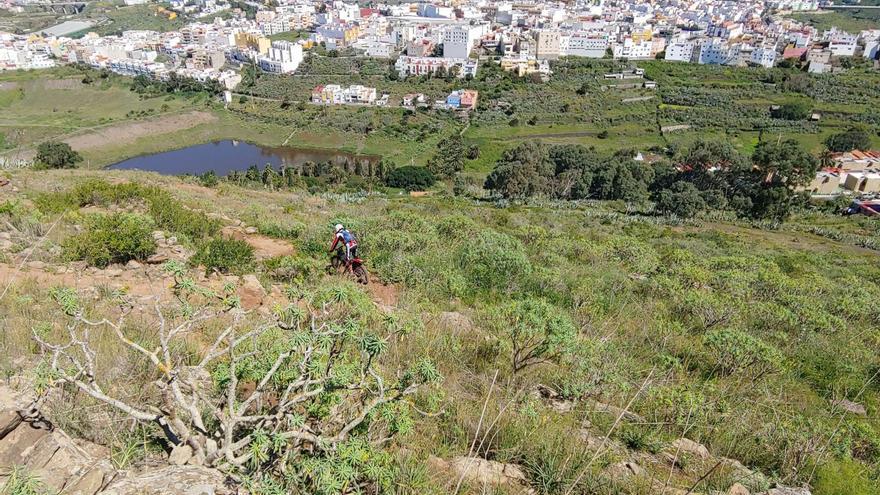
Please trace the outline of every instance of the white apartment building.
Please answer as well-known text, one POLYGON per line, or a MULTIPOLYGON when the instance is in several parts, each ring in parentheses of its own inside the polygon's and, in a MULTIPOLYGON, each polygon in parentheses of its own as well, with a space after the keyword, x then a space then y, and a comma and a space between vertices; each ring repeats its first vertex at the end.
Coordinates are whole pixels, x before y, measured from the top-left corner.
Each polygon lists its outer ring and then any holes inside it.
POLYGON ((608 36, 598 35, 593 35, 585 33, 575 33, 570 35, 563 35, 560 40, 560 54, 566 56, 577 56, 591 58, 603 58, 609 45, 608 36))
POLYGON ((273 73, 282 73, 287 74, 295 72, 303 60, 303 49, 301 44, 286 41, 273 41, 266 55, 259 57, 258 62, 262 70, 273 73))
POLYGON ((772 47, 756 47, 751 51, 750 62, 755 65, 761 66, 766 68, 770 68, 774 66, 776 60, 777 54, 776 50, 772 47))
POLYGON ((691 41, 675 41, 670 43, 666 46, 665 55, 665 60, 670 61, 690 62, 693 61, 695 50, 695 43, 691 41))
POLYGON ((468 25, 457 25, 449 28, 443 34, 442 40, 443 44, 443 57, 457 59, 468 58, 471 52, 482 35, 486 30, 484 25, 478 25, 474 26, 468 25))
POLYGON ((612 45, 613 57, 616 59, 620 58, 635 59, 647 59, 651 58, 652 48, 652 44, 650 40, 645 40, 635 41, 629 37, 625 37, 622 43, 616 43, 612 45))
POLYGON ((731 58, 731 53, 730 48, 726 41, 719 39, 711 39, 703 42, 700 47, 698 59, 698 63, 703 64, 725 64, 730 62, 731 58))
POLYGON ((829 43, 828 48, 831 52, 832 56, 854 56, 858 46, 857 41, 858 37, 844 32, 837 32, 828 38, 829 43))

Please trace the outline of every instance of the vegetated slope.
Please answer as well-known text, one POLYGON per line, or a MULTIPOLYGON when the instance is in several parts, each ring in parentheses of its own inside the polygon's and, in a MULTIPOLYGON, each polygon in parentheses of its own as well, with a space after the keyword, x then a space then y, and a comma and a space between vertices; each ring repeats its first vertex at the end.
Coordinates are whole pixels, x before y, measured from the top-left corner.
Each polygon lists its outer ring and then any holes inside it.
MULTIPOLYGON (((380 371, 389 375, 413 362, 432 362, 443 379, 414 396, 409 406, 394 410, 393 439, 360 454, 370 461, 337 471, 340 459, 318 454, 243 466, 251 486, 280 486, 323 493, 343 492, 337 481, 348 476, 379 492, 452 493, 459 483, 457 456, 471 456, 520 466, 497 491, 515 491, 523 482, 541 493, 657 493, 658 484, 701 493, 727 489, 738 481, 756 493, 776 484, 814 487, 814 493, 875 493, 880 455, 877 346, 880 327, 880 266, 877 254, 816 235, 789 230, 767 232, 741 224, 689 222, 621 214, 606 203, 495 205, 450 198, 391 199, 380 196, 280 193, 223 185, 213 190, 140 173, 18 172, 0 192, 1 262, 16 267, 28 256, 31 271, 48 272, 69 266, 70 244, 80 230, 93 209, 139 216, 193 252, 233 275, 256 274, 264 287, 279 287, 278 306, 337 300, 360 301, 352 316, 386 344, 376 358, 380 371), (322 273, 331 226, 339 221, 360 235, 361 253, 375 278, 395 287, 396 295, 374 306, 373 288, 359 288, 322 273), (293 245, 295 254, 261 261, 235 250, 210 258, 200 248, 234 218, 293 245), (217 223, 194 223, 201 211, 210 213, 217 223), (287 464, 297 476, 279 476, 279 464, 287 464)), ((63 310, 50 297, 47 284, 28 283, 28 272, 18 274, 1 301, 0 363, 8 375, 43 377, 31 331, 64 320, 63 310)), ((59 426, 120 451, 134 450, 129 461, 161 454, 160 430, 147 424, 132 432, 118 413, 71 389, 47 404, 59 426)), ((114 395, 147 399, 154 370, 142 359, 128 355, 111 380, 114 395)), ((111 314, 119 291, 109 283, 79 297, 90 315, 111 314)), ((855 220, 820 215, 824 228, 850 231, 855 220)), ((328 395, 305 410, 308 418, 325 415, 334 399, 328 395)), ((204 337, 194 336, 187 351, 197 356, 212 330, 206 326, 204 337)), ((462 481, 462 493, 482 493, 479 479, 462 481)), ((269 354, 287 338, 281 333, 260 350, 269 354)), ((224 383, 222 372, 209 378, 224 383)), ((148 323, 142 338, 152 338, 148 323)), ((75 238, 88 246, 89 236, 75 238)))

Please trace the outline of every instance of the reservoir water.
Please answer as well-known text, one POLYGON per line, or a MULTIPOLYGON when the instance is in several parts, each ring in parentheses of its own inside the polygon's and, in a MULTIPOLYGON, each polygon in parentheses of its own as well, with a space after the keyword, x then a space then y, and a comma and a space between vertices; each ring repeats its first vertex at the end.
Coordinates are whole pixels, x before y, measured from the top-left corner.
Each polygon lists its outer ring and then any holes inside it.
POLYGON ((235 170, 243 171, 252 165, 257 165, 261 170, 267 164, 272 164, 277 170, 284 166, 298 166, 308 162, 320 163, 327 162, 339 163, 364 161, 372 163, 378 160, 378 156, 353 154, 340 151, 289 147, 265 147, 239 141, 227 140, 197 145, 176 150, 134 157, 112 165, 107 168, 152 171, 168 175, 181 175, 186 174, 199 175, 212 170, 222 177, 235 170))

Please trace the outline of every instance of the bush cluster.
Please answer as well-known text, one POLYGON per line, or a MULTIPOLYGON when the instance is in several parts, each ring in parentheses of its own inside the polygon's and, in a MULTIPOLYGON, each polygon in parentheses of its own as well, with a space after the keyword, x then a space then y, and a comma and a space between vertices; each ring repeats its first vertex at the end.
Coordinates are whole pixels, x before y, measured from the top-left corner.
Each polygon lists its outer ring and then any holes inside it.
POLYGON ((244 273, 252 267, 254 260, 254 248, 244 240, 228 238, 213 238, 200 244, 197 251, 190 260, 191 264, 204 266, 207 274, 214 271, 222 273, 244 273))
POLYGON ((141 215, 121 213, 106 215, 92 215, 86 218, 85 229, 82 233, 68 237, 63 244, 64 257, 69 260, 83 260, 94 266, 103 268, 113 263, 125 263, 132 259, 142 261, 155 252, 156 247, 152 234, 154 224, 150 219, 141 215))

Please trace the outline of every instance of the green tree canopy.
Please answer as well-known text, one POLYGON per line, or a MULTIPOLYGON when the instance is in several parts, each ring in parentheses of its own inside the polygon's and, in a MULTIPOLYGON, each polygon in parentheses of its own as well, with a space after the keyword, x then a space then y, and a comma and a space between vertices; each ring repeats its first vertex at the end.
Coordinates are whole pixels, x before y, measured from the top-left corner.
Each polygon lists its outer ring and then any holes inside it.
POLYGON ((457 132, 445 139, 441 140, 437 145, 437 152, 427 163, 428 170, 436 176, 443 178, 448 178, 453 176, 458 172, 462 170, 467 156, 467 149, 461 137, 458 133, 457 132))
POLYGON ((706 208, 706 203, 699 191, 691 182, 679 181, 673 184, 669 189, 665 189, 660 192, 657 205, 657 209, 662 212, 676 215, 685 218, 689 218, 693 217, 706 208))
POLYGON ((869 134, 865 129, 857 127, 852 127, 841 133, 831 135, 826 139, 825 143, 829 150, 836 152, 846 152, 854 150, 864 150, 871 147, 871 139, 869 134))
POLYGON ((41 166, 52 169, 62 169, 75 168, 77 163, 81 162, 82 158, 80 154, 72 149, 69 144, 63 142, 53 141, 46 141, 37 146, 36 162, 41 166))

